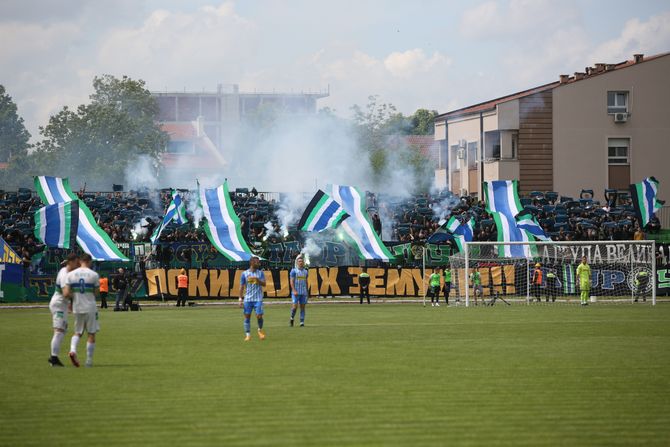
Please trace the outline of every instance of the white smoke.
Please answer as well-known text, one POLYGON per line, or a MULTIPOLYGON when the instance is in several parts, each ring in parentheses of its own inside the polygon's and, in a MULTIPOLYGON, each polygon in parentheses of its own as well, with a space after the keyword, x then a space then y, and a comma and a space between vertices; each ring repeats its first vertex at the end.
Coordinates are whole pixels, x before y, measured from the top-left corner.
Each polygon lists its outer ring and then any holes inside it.
POLYGON ((139 222, 135 223, 131 231, 131 235, 132 235, 134 240, 145 237, 148 233, 148 229, 145 227, 148 225, 148 221, 144 218, 141 218, 139 222))
POLYGON ((311 199, 311 194, 290 193, 283 197, 279 204, 276 214, 280 225, 282 234, 285 236, 289 234, 289 226, 297 224, 305 209, 311 199))
POLYGON ((125 184, 126 190, 138 190, 144 188, 152 190, 159 188, 158 171, 157 165, 153 159, 146 155, 140 155, 128 164, 125 170, 125 184))
POLYGON ((307 237, 303 245, 301 252, 301 254, 305 260, 305 264, 308 265, 310 264, 310 257, 317 257, 321 256, 323 248, 323 243, 317 241, 318 237, 312 233, 309 234, 311 235, 307 237))
POLYGON ((450 195, 431 205, 434 217, 436 217, 441 224, 446 218, 450 216, 452 207, 453 208, 460 203, 460 199, 453 195, 450 195))

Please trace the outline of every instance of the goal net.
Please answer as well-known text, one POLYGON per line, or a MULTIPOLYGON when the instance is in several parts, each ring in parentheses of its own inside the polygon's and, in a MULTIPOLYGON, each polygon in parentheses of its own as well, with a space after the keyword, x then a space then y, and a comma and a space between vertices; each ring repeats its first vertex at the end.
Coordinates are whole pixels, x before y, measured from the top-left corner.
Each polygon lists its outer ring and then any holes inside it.
POLYGON ((463 252, 450 257, 450 266, 452 270, 452 289, 455 295, 468 305, 494 304, 498 302, 531 304, 536 303, 566 303, 581 304, 584 300, 588 303, 656 303, 655 241, 621 241, 553 242, 466 242, 463 252), (584 256, 590 269, 590 278, 587 270, 579 267, 584 256))

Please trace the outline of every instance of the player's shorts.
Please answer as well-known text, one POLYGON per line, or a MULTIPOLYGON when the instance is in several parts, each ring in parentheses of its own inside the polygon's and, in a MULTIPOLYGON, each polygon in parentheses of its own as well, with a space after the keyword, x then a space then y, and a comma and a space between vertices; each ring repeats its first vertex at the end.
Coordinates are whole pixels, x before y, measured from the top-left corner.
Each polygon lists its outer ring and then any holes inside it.
POLYGON ((75 313, 75 325, 74 332, 77 334, 83 334, 85 330, 89 334, 96 334, 99 330, 98 312, 97 312, 79 313, 75 313))
POLYGON ((439 285, 437 286, 430 286, 430 293, 434 296, 439 295, 440 290, 440 286, 439 285))
POLYGON ((245 315, 250 315, 254 310, 256 314, 257 315, 263 315, 264 311, 263 310, 263 302, 261 301, 245 301, 243 305, 244 305, 244 309, 243 311, 245 315))
POLYGON ((67 320, 68 314, 67 310, 50 309, 52 314, 52 325, 54 329, 59 329, 66 332, 68 325, 67 320))
POLYGON ((293 295, 292 293, 292 303, 295 304, 306 305, 308 301, 308 299, 307 295, 293 295))

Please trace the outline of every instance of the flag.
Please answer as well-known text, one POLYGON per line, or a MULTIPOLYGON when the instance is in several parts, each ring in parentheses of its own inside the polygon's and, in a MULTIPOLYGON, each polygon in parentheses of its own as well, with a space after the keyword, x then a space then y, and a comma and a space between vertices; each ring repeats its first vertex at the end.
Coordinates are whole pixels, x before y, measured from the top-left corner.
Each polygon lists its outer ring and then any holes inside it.
POLYGON ((544 241, 551 241, 551 238, 547 236, 544 230, 540 225, 532 213, 528 210, 524 210, 516 216, 516 221, 517 227, 521 229, 526 231, 537 239, 544 241))
POLYGON ((383 243, 373 228, 368 216, 365 197, 357 188, 349 186, 337 185, 331 185, 330 190, 330 195, 336 202, 340 204, 344 210, 350 217, 342 222, 340 227, 343 229, 347 239, 357 251, 361 259, 375 259, 385 261, 389 261, 394 259, 394 257, 383 243))
POLYGON ((44 176, 35 177, 35 188, 46 206, 58 203, 77 201, 79 206, 77 235, 76 239, 79 246, 95 260, 102 261, 128 261, 127 257, 123 255, 119 249, 107 234, 99 227, 87 205, 72 192, 67 178, 44 176))
POLYGON ((206 219, 205 230, 209 240, 220 253, 231 261, 247 261, 254 255, 249 248, 241 233, 241 223, 234 211, 228 188, 227 181, 216 189, 200 189, 198 183, 199 197, 199 203, 206 219))
POLYGON ((298 229, 302 231, 319 232, 328 229, 335 229, 341 223, 350 216, 345 211, 339 203, 335 202, 332 198, 319 189, 306 208, 298 224, 298 229))
POLYGON ((630 192, 634 207, 642 228, 645 227, 654 216, 655 212, 661 208, 665 202, 657 199, 658 188, 659 182, 653 177, 648 177, 641 182, 630 185, 630 192))
POLYGON ((35 227, 34 232, 36 238, 48 247, 53 248, 63 248, 68 249, 73 248, 77 233, 78 225, 79 201, 71 201, 45 206, 37 210, 34 214, 35 227))
POLYGON ((457 246, 460 252, 464 252, 465 243, 473 241, 474 231, 474 226, 475 222, 474 218, 470 218, 467 222, 463 223, 455 216, 452 216, 444 226, 447 231, 453 235, 457 246))
MULTIPOLYGON (((484 189, 486 204, 486 209, 492 216, 496 225, 498 240, 500 242, 529 242, 531 239, 526 231, 518 227, 515 218, 523 209, 518 194, 518 180, 504 180, 500 181, 484 182, 484 189)), ((529 245, 498 245, 498 255, 501 257, 531 257, 531 250, 529 245)))
POLYGON ((150 239, 152 244, 156 244, 164 228, 173 220, 179 225, 182 225, 188 222, 186 216, 186 211, 184 203, 180 195, 176 191, 172 190, 172 199, 166 211, 164 218, 155 230, 150 239))

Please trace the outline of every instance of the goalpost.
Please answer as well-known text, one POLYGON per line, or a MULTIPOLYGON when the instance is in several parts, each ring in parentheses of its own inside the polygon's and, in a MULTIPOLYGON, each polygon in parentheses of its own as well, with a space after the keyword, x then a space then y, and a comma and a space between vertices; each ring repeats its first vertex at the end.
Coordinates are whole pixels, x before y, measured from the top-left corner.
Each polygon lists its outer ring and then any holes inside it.
POLYGON ((453 283, 457 297, 465 296, 465 305, 478 304, 493 304, 499 299, 504 302, 530 304, 534 302, 580 303, 580 281, 577 275, 577 268, 585 255, 591 271, 589 302, 625 303, 646 302, 656 305, 656 241, 579 241, 561 242, 557 241, 539 242, 466 242, 462 253, 450 257, 450 264, 454 277, 453 283))

